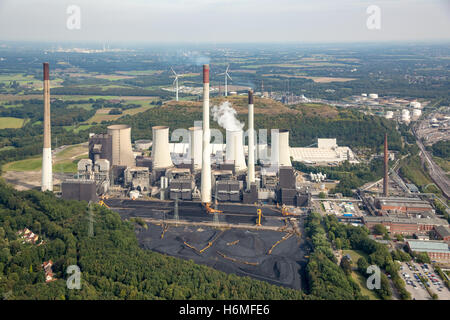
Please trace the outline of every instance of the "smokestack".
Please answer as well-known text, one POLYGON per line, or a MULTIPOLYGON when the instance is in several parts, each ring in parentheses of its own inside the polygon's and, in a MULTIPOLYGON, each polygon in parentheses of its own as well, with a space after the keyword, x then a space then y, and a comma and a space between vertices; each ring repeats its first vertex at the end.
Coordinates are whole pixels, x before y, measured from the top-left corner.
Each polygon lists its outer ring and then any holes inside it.
POLYGON ((209 109, 209 65, 205 64, 203 67, 203 126, 202 159, 201 186, 201 201, 204 203, 211 203, 211 157, 210 146, 209 109))
POLYGON ((194 165, 194 169, 201 169, 202 167, 202 138, 203 132, 201 127, 193 127, 189 128, 190 137, 189 144, 189 159, 191 159, 192 160, 194 165))
POLYGON ((226 130, 226 160, 230 160, 235 162, 235 168, 237 172, 246 170, 247 168, 245 161, 245 157, 243 145, 243 131, 241 130, 236 131, 232 131, 226 130))
POLYGON ((255 182, 255 156, 254 133, 254 107, 253 94, 253 90, 249 90, 248 93, 248 150, 248 178, 247 189, 250 189, 250 185, 255 182))
POLYGON ((383 189, 383 195, 384 197, 388 197, 389 196, 388 183, 389 183, 388 178, 388 169, 389 171, 388 162, 388 148, 387 133, 385 133, 384 144, 384 170, 383 189))
POLYGON ((111 165, 118 166, 124 166, 131 167, 135 166, 135 162, 131 142, 131 127, 128 125, 112 125, 107 127, 107 132, 112 138, 112 161, 111 165))
POLYGON ((44 107, 44 123, 43 121, 44 129, 43 154, 42 167, 42 180, 41 191, 53 191, 52 166, 51 136, 50 108, 50 95, 49 72, 49 63, 43 63, 43 77, 44 107))
POLYGON ((169 145, 169 127, 165 126, 153 126, 152 129, 153 140, 152 151, 152 161, 153 169, 162 169, 172 167, 173 163, 171 159, 169 145))

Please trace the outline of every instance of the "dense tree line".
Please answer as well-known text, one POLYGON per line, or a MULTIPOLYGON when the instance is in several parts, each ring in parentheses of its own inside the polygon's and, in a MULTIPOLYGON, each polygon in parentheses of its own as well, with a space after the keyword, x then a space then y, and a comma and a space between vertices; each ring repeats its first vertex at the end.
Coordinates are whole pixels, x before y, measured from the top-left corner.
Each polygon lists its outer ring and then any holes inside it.
POLYGON ((368 299, 362 295, 360 289, 357 283, 337 265, 337 261, 334 255, 329 242, 328 242, 325 230, 321 223, 322 221, 320 214, 312 212, 307 218, 305 226, 305 230, 309 241, 313 249, 306 268, 310 298, 316 299, 337 300, 351 300, 368 299))
MULTIPOLYGON (((367 147, 379 150, 383 144, 384 133, 388 132, 390 139, 390 150, 401 150, 401 141, 400 136, 391 123, 384 119, 374 116, 366 116, 359 112, 343 111, 338 117, 330 119, 314 116, 315 117, 287 114, 276 114, 269 116, 262 114, 255 114, 255 129, 290 129, 290 146, 295 147, 304 147, 317 142, 317 138, 337 138, 337 144, 353 147, 367 147)), ((202 117, 201 111, 184 110, 180 107, 164 107, 151 109, 137 115, 122 117, 118 122, 132 125, 132 135, 133 139, 151 138, 152 132, 151 127, 155 125, 164 125, 169 126, 171 131, 180 128, 188 128, 194 125, 194 121, 201 121, 202 117)), ((211 128, 220 129, 215 121, 211 118, 211 128)), ((239 120, 247 123, 247 117, 240 114, 239 120)), ((270 130, 268 134, 270 140, 270 130)))
POLYGON ((140 248, 134 233, 134 223, 123 221, 117 213, 96 205, 92 208, 93 220, 93 235, 89 235, 89 215, 86 202, 66 201, 58 199, 51 194, 34 191, 20 192, 13 189, 0 182, 0 297, 10 299, 302 299, 302 292, 277 286, 246 277, 226 274, 193 262, 167 256, 140 248), (78 265, 81 270, 81 290, 68 290, 65 282, 69 276, 66 272, 68 265, 78 265), (44 244, 39 246, 25 243, 15 233, 25 227, 30 229, 44 240, 44 244), (46 284, 41 264, 51 259, 54 263, 52 270, 57 280, 46 284))
MULTIPOLYGON (((393 283, 402 299, 410 299, 410 296, 406 289, 403 280, 398 276, 399 264, 394 260, 405 261, 411 261, 411 255, 401 251, 395 251, 391 254, 386 246, 369 238, 369 230, 365 227, 360 227, 349 225, 339 223, 335 215, 329 215, 324 218, 324 225, 329 239, 337 249, 347 249, 358 250, 364 253, 368 258, 367 260, 363 255, 357 262, 358 270, 365 278, 371 275, 366 273, 368 265, 375 265, 390 275, 393 283)), ((390 299, 392 294, 388 279, 385 273, 381 272, 381 288, 374 290, 381 299, 390 299)))
POLYGON ((433 155, 449 160, 450 160, 450 140, 442 140, 432 145, 432 151, 433 155))

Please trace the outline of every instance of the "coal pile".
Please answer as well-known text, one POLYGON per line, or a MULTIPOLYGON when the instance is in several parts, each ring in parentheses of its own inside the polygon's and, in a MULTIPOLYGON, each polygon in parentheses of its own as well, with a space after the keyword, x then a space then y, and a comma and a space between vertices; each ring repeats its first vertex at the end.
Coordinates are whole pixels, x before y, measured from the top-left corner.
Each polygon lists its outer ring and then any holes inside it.
POLYGON ((185 259, 191 259, 197 263, 207 265, 218 270, 243 276, 248 276, 274 284, 301 290, 301 279, 304 272, 304 266, 306 262, 304 257, 303 240, 296 236, 291 236, 284 240, 281 239, 287 236, 287 233, 279 231, 231 229, 223 230, 206 227, 182 226, 177 227, 171 226, 164 232, 164 228, 158 225, 148 224, 148 229, 139 228, 136 232, 140 244, 143 248, 185 259))

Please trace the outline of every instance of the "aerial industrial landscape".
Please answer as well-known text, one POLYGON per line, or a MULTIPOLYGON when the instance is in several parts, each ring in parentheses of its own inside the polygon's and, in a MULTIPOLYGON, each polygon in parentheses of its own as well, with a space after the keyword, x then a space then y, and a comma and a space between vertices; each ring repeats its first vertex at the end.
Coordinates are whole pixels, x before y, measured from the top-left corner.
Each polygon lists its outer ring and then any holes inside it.
POLYGON ((0 32, 0 300, 450 300, 450 46, 447 40, 432 42, 349 42, 291 43, 238 41, 194 43, 125 42, 109 40, 70 41, 57 40, 37 42, 11 39, 0 32))

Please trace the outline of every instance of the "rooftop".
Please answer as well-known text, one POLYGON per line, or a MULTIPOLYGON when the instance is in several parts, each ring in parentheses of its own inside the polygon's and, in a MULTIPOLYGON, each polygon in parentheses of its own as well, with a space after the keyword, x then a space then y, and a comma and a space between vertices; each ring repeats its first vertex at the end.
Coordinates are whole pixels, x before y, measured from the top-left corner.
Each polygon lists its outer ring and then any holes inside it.
POLYGON ((401 218, 403 217, 381 216, 365 216, 364 219, 365 222, 371 222, 380 223, 384 222, 391 223, 417 224, 437 225, 442 226, 448 226, 448 222, 446 220, 438 218, 423 218, 409 217, 401 218))
POLYGON ((412 251, 423 252, 429 252, 446 253, 450 253, 449 245, 445 242, 433 241, 431 241, 409 240, 408 244, 412 251))
POLYGON ((450 228, 447 226, 437 226, 436 225, 435 230, 441 237, 446 237, 450 236, 450 228))

